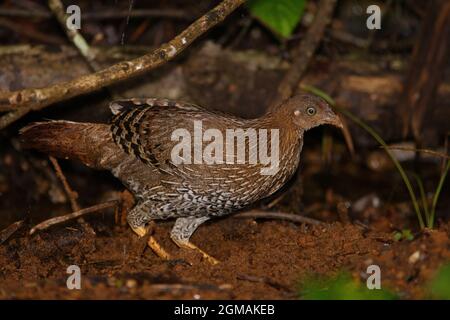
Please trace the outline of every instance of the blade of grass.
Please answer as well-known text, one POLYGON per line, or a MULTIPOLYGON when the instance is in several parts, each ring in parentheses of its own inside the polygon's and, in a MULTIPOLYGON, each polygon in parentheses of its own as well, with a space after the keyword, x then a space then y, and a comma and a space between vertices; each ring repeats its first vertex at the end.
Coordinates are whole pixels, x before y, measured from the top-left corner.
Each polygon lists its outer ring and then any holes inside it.
POLYGON ((308 85, 304 85, 301 87, 305 90, 317 95, 321 97, 325 100, 337 110, 349 118, 358 125, 366 131, 379 143, 384 147, 388 155, 391 159, 399 172, 406 186, 408 191, 415 211, 419 222, 420 228, 422 229, 425 227, 420 208, 415 194, 411 183, 403 168, 397 159, 393 155, 385 142, 377 132, 357 117, 347 110, 343 108, 338 107, 333 99, 327 94, 321 90, 315 87, 308 85))
POLYGON ((437 203, 445 180, 448 173, 450 169, 450 161, 447 161, 447 164, 442 174, 434 195, 433 197, 431 213, 430 217, 430 221, 428 226, 429 228, 433 228, 435 217, 437 203))
POLYGON ((422 202, 422 206, 424 210, 425 218, 427 226, 429 226, 430 222, 430 213, 429 209, 428 202, 422 180, 421 179, 417 174, 415 174, 413 175, 416 181, 419 188, 421 198, 422 202))

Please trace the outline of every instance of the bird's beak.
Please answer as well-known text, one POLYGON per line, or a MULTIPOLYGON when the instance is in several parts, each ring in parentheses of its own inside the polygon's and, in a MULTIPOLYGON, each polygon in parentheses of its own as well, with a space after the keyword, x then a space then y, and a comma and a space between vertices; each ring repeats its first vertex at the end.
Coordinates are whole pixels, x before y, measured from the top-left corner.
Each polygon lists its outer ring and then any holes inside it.
POLYGON ((326 123, 337 127, 343 129, 343 124, 339 116, 332 112, 329 112, 325 119, 325 121, 326 123))

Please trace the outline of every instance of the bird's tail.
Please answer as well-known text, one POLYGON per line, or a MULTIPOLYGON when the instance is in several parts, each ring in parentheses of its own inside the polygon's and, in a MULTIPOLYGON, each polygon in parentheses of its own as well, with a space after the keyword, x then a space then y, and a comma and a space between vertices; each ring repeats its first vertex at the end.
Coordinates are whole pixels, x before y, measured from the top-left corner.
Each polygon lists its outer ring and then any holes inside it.
POLYGON ((114 144, 109 126, 105 124, 82 123, 67 121, 49 121, 47 122, 39 122, 33 123, 25 127, 20 130, 22 146, 26 148, 35 149, 40 151, 60 158, 81 160, 86 165, 100 169, 109 169, 111 162, 111 158, 118 154, 118 147, 114 144))

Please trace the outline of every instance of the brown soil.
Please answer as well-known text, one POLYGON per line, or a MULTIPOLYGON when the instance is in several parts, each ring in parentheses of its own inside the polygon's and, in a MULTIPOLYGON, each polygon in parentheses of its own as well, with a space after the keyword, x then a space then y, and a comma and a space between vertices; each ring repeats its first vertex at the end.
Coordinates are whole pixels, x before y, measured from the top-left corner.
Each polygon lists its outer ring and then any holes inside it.
POLYGON ((164 262, 148 249, 141 255, 143 244, 128 228, 106 225, 113 219, 109 215, 101 219, 90 218, 97 232, 96 236, 83 233, 82 229, 75 221, 64 227, 54 227, 35 236, 16 237, 0 247, 0 298, 113 299, 117 298, 134 299, 200 298, 205 299, 284 299, 295 298, 299 280, 309 273, 330 275, 344 268, 363 281, 365 271, 368 265, 377 264, 381 267, 383 287, 395 291, 403 298, 422 298, 426 296, 425 284, 442 262, 450 259, 449 225, 442 225, 439 230, 422 233, 412 241, 393 241, 390 233, 368 230, 357 225, 334 223, 313 227, 277 221, 258 221, 229 218, 207 224, 199 228, 191 240, 199 246, 222 261, 219 265, 213 266, 202 260, 200 256, 179 249, 168 239, 171 223, 158 224, 154 236, 181 261, 164 262), (79 265, 82 272, 82 290, 67 290, 66 285, 66 267, 73 264, 79 265), (415 251, 420 251, 420 258, 414 262, 410 258, 415 251), (185 261, 191 261, 191 267, 185 261))
MULTIPOLYGON (((298 298, 299 284, 305 277, 316 274, 330 276, 343 270, 351 273, 356 280, 365 283, 367 266, 373 264, 381 266, 382 287, 398 294, 403 299, 428 298, 427 285, 441 265, 450 261, 450 225, 448 218, 448 186, 443 189, 437 212, 438 226, 434 231, 415 232, 413 241, 405 240, 395 241, 392 232, 405 229, 417 230, 417 221, 398 174, 394 171, 372 172, 359 163, 344 157, 329 166, 321 165, 319 149, 306 148, 302 154, 303 164, 300 177, 278 193, 281 198, 271 210, 298 213, 323 221, 321 226, 306 225, 277 220, 258 220, 227 217, 209 222, 199 227, 191 241, 222 262, 215 266, 203 261, 201 255, 177 248, 168 236, 174 221, 156 222, 154 237, 178 260, 165 262, 158 257, 125 225, 121 225, 113 210, 89 214, 86 218, 97 234, 88 233, 77 221, 69 221, 29 236, 29 229, 40 221, 71 211, 63 190, 51 191, 62 187, 45 159, 25 156, 9 148, 2 159, 0 178, 0 243, 4 238, 3 229, 14 221, 25 219, 23 226, 0 245, 0 298, 115 299, 119 298, 130 299, 289 299, 298 298), (67 290, 67 267, 71 265, 79 265, 82 276, 82 290, 67 290), (381 200, 378 207, 357 205, 358 199, 366 198, 374 193, 381 200)), ((60 161, 65 173, 74 190, 78 191, 81 208, 103 202, 106 198, 117 197, 117 191, 124 188, 106 173, 94 171, 68 162, 60 161)), ((437 180, 435 170, 429 174, 423 170, 427 189, 431 190, 437 180)))

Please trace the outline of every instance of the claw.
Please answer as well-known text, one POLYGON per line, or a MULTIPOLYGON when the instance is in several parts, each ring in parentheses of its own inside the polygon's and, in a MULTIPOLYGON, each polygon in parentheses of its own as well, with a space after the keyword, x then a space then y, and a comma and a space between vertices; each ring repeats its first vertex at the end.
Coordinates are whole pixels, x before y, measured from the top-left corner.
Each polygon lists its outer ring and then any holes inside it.
POLYGON ((196 246, 196 245, 188 241, 187 242, 178 240, 172 239, 180 248, 191 249, 189 250, 194 250, 200 253, 206 261, 213 265, 216 265, 221 262, 215 258, 196 246))
MULTIPOLYGON (((164 249, 162 247, 156 240, 153 236, 149 236, 149 238, 147 242, 147 244, 153 251, 153 252, 161 258, 165 260, 169 260, 171 259, 171 255, 164 249)), ((147 235, 148 231, 149 228, 142 226, 138 227, 131 227, 134 232, 141 238, 147 235)))

